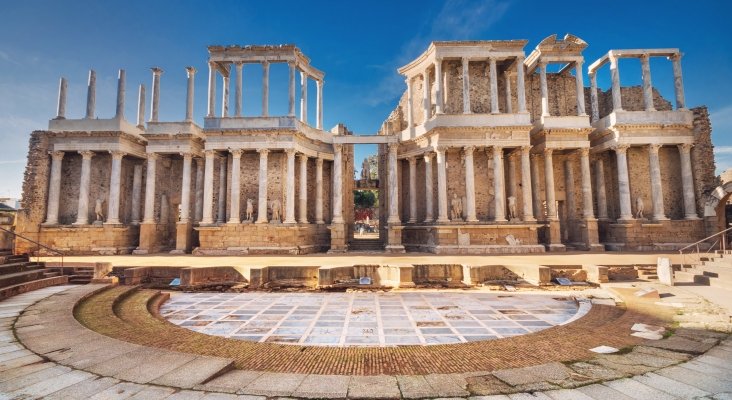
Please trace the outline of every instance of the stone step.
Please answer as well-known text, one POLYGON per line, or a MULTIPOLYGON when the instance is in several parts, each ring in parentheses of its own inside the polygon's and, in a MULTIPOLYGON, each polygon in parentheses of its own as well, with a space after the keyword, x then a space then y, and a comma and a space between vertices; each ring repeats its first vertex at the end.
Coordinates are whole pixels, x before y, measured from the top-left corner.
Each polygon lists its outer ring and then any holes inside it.
POLYGON ((35 270, 44 268, 43 264, 38 263, 20 262, 10 263, 0 265, 0 275, 5 275, 25 271, 35 270))
POLYGON ((57 276, 55 277, 46 277, 6 287, 0 288, 0 301, 16 295, 52 286, 68 284, 68 278, 64 276, 57 276))
POLYGON ((24 254, 20 255, 13 255, 5 256, 4 259, 4 264, 10 263, 29 262, 30 260, 29 256, 27 254, 24 254))
POLYGON ((30 271, 23 271, 4 275, 0 275, 0 288, 6 287, 31 281, 43 278, 44 270, 32 270, 30 271))

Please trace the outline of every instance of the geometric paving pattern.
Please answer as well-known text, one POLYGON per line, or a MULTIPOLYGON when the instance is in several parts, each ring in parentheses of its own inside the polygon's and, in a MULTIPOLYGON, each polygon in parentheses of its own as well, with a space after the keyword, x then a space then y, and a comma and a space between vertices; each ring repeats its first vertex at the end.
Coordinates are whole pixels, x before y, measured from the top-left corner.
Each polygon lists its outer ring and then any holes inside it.
POLYGON ((221 293, 171 293, 171 298, 160 309, 160 314, 172 323, 201 333, 248 341, 321 346, 382 346, 443 344, 495 339, 526 334, 570 322, 586 314, 590 307, 590 301, 548 294, 507 294, 436 291, 389 293, 274 293, 256 292, 235 294, 221 293))

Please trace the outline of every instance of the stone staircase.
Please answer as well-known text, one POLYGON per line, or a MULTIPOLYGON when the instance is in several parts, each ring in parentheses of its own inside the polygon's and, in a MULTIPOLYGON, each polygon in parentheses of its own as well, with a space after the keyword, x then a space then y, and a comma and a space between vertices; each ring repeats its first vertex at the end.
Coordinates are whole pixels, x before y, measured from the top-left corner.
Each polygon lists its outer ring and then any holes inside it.
POLYGON ((713 254, 705 257, 700 257, 699 261, 686 266, 675 272, 675 281, 679 283, 692 283, 724 289, 730 291, 730 296, 732 296, 732 251, 726 251, 724 252, 718 251, 713 254))
POLYGON ((637 271, 639 279, 648 280, 646 281, 658 280, 657 270, 657 266, 636 266, 633 268, 637 271))
POLYGON ((71 264, 67 263, 62 268, 59 263, 48 263, 45 267, 49 270, 68 277, 69 283, 74 284, 87 284, 91 282, 94 274, 94 263, 79 263, 71 264))
POLYGON ((68 283, 68 278, 58 272, 45 269, 44 263, 38 262, 32 262, 27 254, 19 255, 14 255, 10 252, 5 251, 0 254, 0 300, 22 293, 50 286, 68 283))
POLYGON ((378 239, 354 239, 349 243, 348 250, 352 252, 384 251, 384 244, 378 239))

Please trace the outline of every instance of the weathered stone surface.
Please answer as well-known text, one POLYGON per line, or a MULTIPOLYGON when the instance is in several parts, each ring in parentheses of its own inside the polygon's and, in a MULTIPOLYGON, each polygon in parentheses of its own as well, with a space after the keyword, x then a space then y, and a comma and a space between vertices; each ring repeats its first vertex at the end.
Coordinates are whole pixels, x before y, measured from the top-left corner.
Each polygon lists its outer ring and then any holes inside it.
POLYGON ((348 398, 367 399, 396 399, 400 398, 400 393, 396 378, 384 375, 377 375, 375 376, 352 376, 349 383, 348 394, 348 398))

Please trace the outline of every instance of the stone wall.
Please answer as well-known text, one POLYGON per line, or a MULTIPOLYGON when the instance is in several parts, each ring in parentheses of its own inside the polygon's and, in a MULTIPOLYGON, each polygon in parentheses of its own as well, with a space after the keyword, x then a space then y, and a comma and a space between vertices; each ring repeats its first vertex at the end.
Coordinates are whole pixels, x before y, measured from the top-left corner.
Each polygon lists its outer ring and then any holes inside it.
MULTIPOLYGON (((139 232, 139 226, 98 226, 66 227, 60 226, 58 227, 42 227, 40 233, 40 242, 54 249, 64 252, 65 254, 84 255, 102 254, 106 255, 123 254, 129 254, 138 246, 139 232)), ((43 254, 54 254, 42 249, 43 254)))
POLYGON ((632 250, 643 251, 676 250, 704 237, 704 220, 693 220, 664 221, 654 222, 637 220, 627 223, 601 223, 601 231, 605 236, 604 241, 614 250, 632 250))
POLYGON ((326 225, 317 225, 313 224, 301 225, 266 224, 254 224, 250 223, 238 225, 224 225, 217 227, 199 227, 193 228, 199 232, 200 247, 194 251, 194 254, 208 255, 243 254, 304 254, 323 251, 327 249, 330 242, 330 235, 326 225))
MULTIPOLYGON (((48 183, 50 171, 50 158, 48 154, 49 146, 47 133, 43 131, 35 131, 30 134, 28 155, 23 184, 23 195, 21 201, 21 209, 17 212, 16 227, 16 232, 33 240, 38 240, 40 225, 45 219, 48 190, 48 183)), ((35 245, 25 240, 16 240, 15 245, 16 254, 27 253, 35 249, 35 245)))
POLYGON ((470 225, 450 225, 405 227, 402 232, 402 242, 408 251, 424 251, 439 254, 481 254, 504 253, 520 253, 543 252, 545 246, 538 244, 537 225, 533 224, 480 225, 472 224, 470 225), (519 242, 511 245, 507 238, 510 234, 519 242))

